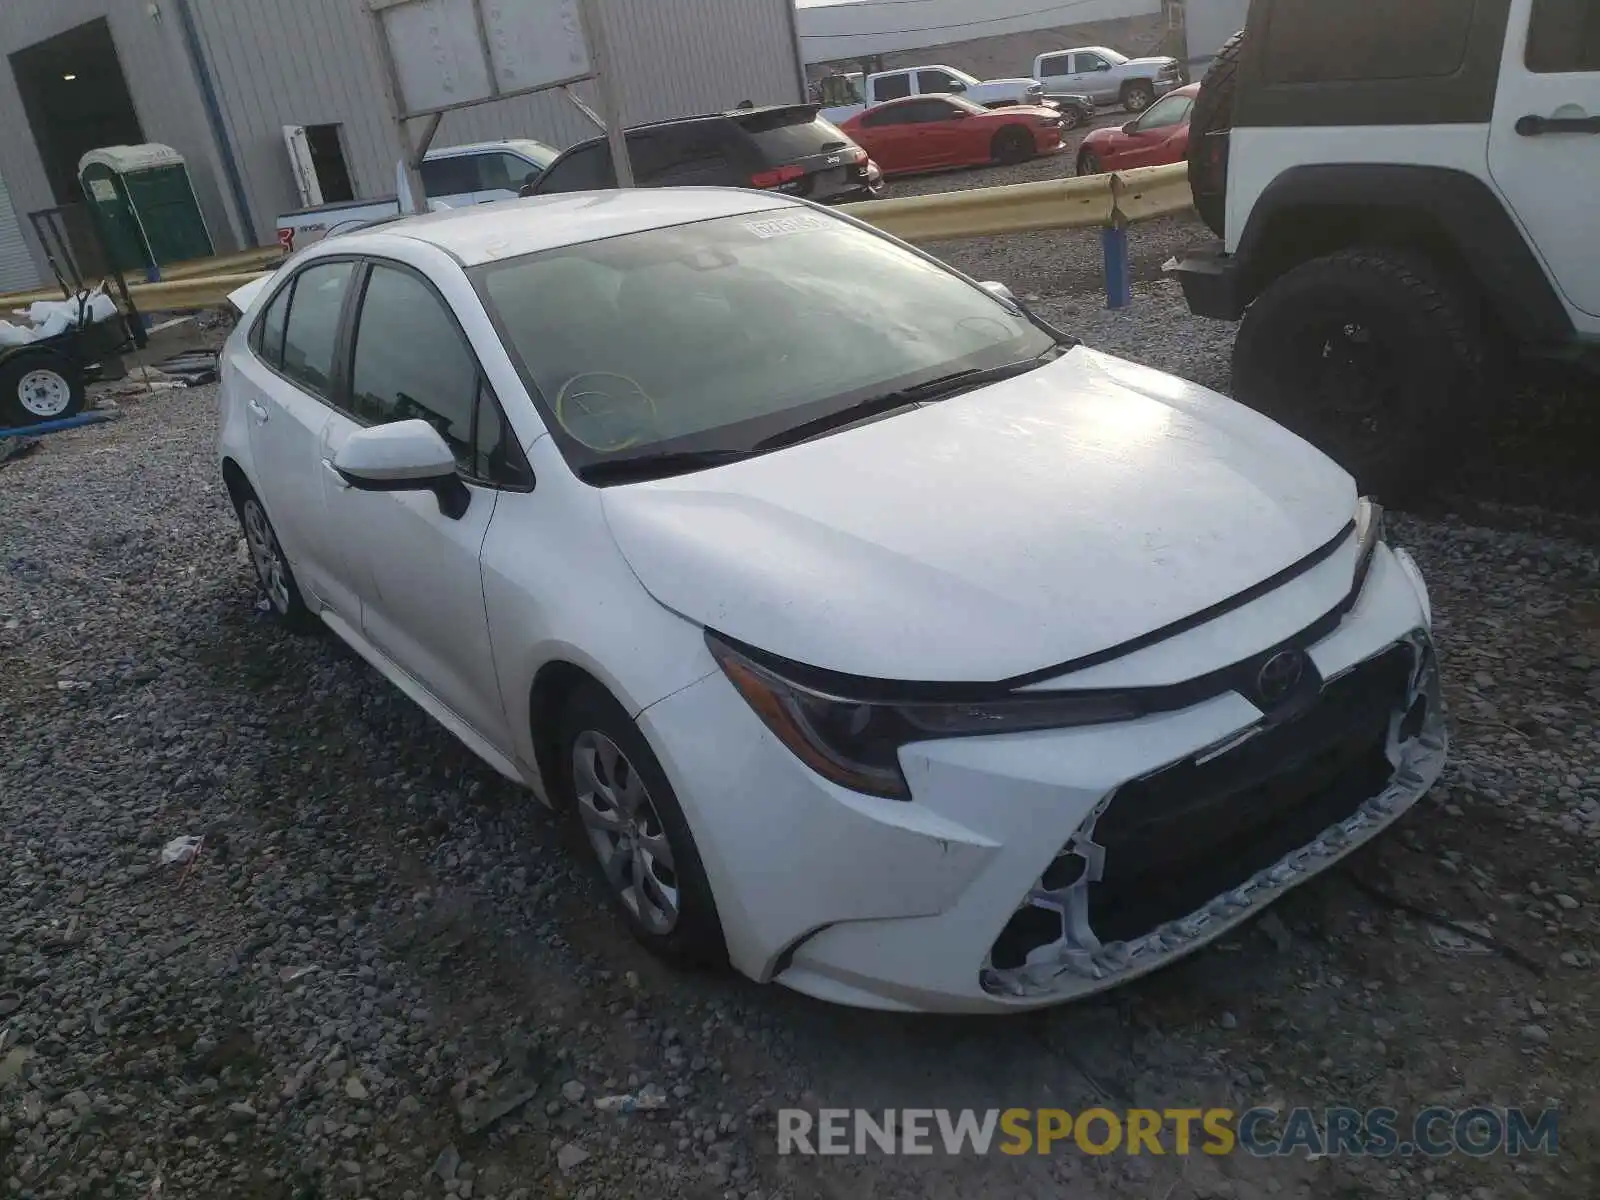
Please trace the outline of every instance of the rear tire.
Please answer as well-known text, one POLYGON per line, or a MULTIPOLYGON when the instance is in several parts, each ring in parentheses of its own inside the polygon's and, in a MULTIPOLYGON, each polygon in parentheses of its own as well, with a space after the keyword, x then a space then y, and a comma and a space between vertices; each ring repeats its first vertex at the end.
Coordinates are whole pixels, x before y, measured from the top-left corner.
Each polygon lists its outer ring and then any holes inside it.
POLYGON ((650 952, 671 962, 707 967, 727 965, 726 945, 711 888, 687 822, 673 790, 648 742, 620 704, 598 684, 584 683, 573 692, 562 715, 559 739, 561 796, 610 899, 635 938, 650 952))
POLYGON ((1122 104, 1129 113, 1143 113, 1154 101, 1155 97, 1153 88, 1150 84, 1142 82, 1135 82, 1125 86, 1122 92, 1122 104))
POLYGON ((1237 72, 1247 32, 1241 29, 1224 43, 1205 75, 1191 112, 1188 157, 1188 174, 1195 206, 1207 226, 1219 237, 1224 236, 1229 139, 1233 118, 1237 72))
POLYGON ((1006 126, 995 134, 992 144, 992 157, 999 163, 1005 165, 1015 165, 1028 161, 1035 156, 1037 149, 1033 136, 1028 130, 1020 126, 1006 126))
POLYGON ((80 370, 68 359, 51 351, 29 350, 16 355, 0 368, 0 426, 22 427, 70 418, 82 412, 86 399, 85 384, 80 370))
POLYGON ((1355 248, 1301 264, 1271 283, 1245 312, 1232 356, 1234 398, 1273 418, 1324 451, 1352 473, 1361 489, 1393 503, 1406 504, 1425 494, 1437 467, 1450 460, 1452 439, 1475 423, 1481 407, 1484 354, 1476 300, 1431 265, 1383 247, 1355 248))

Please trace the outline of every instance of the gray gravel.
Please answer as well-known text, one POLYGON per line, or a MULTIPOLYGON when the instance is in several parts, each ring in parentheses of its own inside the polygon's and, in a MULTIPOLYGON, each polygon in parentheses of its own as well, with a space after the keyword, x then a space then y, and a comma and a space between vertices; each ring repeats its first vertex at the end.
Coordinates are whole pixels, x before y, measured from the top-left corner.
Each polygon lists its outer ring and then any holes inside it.
MULTIPOLYGON (((919 1020, 838 1010, 727 977, 672 974, 641 954, 610 915, 557 822, 485 768, 332 638, 290 638, 263 617, 212 462, 212 394, 206 389, 126 402, 119 422, 47 438, 35 454, 0 468, 0 1141, 0 1195, 43 1197, 756 1197, 1026 1195, 1184 1200, 1196 1197, 1593 1197, 1600 1129, 1593 1098, 1600 891, 1600 564, 1591 545, 1443 520, 1396 522, 1432 581, 1457 750, 1437 795, 1350 870, 1409 909, 1376 900, 1343 873, 1309 884, 1253 930, 1130 989, 1068 1009, 1010 1021, 919 1020), (1275 1098, 1301 1104, 1564 1104, 1561 1158, 1411 1161, 1102 1158, 778 1160, 772 1114, 780 1105, 1249 1107, 1275 1098), (1481 925, 1528 963, 1443 949, 1417 909, 1481 925), (661 1097, 662 1111, 617 1116, 598 1103, 621 1094, 661 1097), (191 865, 160 866, 161 848, 183 834, 205 839, 191 865)), ((1055 296, 1048 311, 1100 345, 1207 381, 1225 357, 1225 330, 1177 321, 1171 286, 1155 283, 1126 316, 1055 296)))

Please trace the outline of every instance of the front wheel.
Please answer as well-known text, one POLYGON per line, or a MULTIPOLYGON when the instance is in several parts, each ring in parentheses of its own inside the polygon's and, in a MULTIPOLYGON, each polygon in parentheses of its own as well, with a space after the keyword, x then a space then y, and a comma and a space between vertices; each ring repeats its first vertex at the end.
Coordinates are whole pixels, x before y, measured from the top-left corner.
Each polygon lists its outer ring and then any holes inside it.
POLYGON ((83 411, 86 397, 82 374, 71 362, 58 354, 47 352, 25 352, 14 357, 0 369, 0 425, 25 426, 69 418, 83 411))
POLYGON ((685 964, 720 967, 728 958, 713 895, 698 850, 675 794, 649 744, 620 704, 595 684, 576 690, 563 716, 560 741, 565 800, 573 812, 611 901, 637 940, 658 957, 685 964))
POLYGON ((1143 83, 1137 83, 1128 86, 1123 92, 1123 103, 1127 111, 1134 113, 1141 113, 1153 103, 1155 97, 1153 90, 1150 85, 1143 83))
POLYGON ((1013 126, 1000 130, 995 136, 992 148, 992 156, 997 162, 1007 165, 1016 165, 1031 159, 1037 150, 1032 135, 1025 129, 1013 126))
POLYGON ((1084 176, 1102 174, 1102 167, 1096 154, 1090 151, 1086 151, 1081 153, 1077 161, 1077 176, 1084 176))
POLYGON ((1482 391, 1483 340, 1473 300, 1428 263, 1381 248, 1352 249, 1302 264, 1271 283, 1245 312, 1232 358, 1234 398, 1275 419, 1330 455, 1355 477, 1360 488, 1402 504, 1423 494, 1434 469, 1449 459, 1451 436, 1475 423, 1482 391))
POLYGON ((254 571, 273 614, 282 625, 296 632, 305 633, 320 630, 321 623, 305 602, 286 555, 262 503, 248 484, 241 481, 230 485, 254 571))

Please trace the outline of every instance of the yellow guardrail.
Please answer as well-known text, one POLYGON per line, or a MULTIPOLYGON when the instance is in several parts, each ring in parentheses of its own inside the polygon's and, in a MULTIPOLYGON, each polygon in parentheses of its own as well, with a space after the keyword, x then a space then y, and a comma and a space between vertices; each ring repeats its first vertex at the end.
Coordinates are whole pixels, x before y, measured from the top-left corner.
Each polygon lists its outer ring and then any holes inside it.
MULTIPOLYGON (((843 205, 841 210, 909 242, 929 242, 1027 232, 1100 227, 1113 229, 1190 209, 1192 202, 1185 165, 1179 164, 1079 177, 843 205)), ((165 268, 161 282, 129 284, 129 294, 141 312, 151 313, 225 306, 229 294, 260 276, 284 256, 281 247, 266 247, 165 268)), ((59 288, 0 296, 0 314, 25 308, 35 301, 61 299, 59 288)))

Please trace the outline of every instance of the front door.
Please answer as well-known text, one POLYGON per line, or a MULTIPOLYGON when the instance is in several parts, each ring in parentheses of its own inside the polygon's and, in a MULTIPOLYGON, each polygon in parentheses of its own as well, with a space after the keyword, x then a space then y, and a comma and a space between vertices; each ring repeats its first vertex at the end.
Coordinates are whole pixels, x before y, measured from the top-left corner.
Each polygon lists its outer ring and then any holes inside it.
POLYGON ((473 424, 481 391, 477 360, 442 299, 420 276, 398 266, 372 266, 354 323, 347 416, 336 416, 326 429, 322 486, 334 536, 344 551, 347 576, 360 599, 359 626, 366 640, 493 746, 508 753, 510 744, 490 645, 480 566, 481 548, 496 507, 499 492, 476 479, 473 424), (433 492, 366 492, 347 487, 330 466, 346 438, 360 427, 414 418, 429 421, 455 450, 472 498, 459 520, 445 516, 433 492))
POLYGON ((1600 317, 1600 210, 1594 197, 1600 194, 1600 6, 1592 0, 1514 0, 1489 143, 1490 172, 1566 299, 1577 309, 1600 317))

